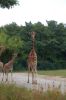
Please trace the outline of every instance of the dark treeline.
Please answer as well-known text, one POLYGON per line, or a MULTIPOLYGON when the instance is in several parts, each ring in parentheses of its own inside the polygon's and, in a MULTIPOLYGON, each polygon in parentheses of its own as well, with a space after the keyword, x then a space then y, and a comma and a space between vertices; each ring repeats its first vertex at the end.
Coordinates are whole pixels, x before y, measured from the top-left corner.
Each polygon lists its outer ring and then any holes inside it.
MULTIPOLYGON (((27 23, 26 21, 25 26, 19 26, 15 23, 13 23, 3 26, 5 27, 0 27, 0 31, 4 31, 8 36, 9 34, 9 37, 18 36, 22 39, 23 43, 22 49, 21 47, 19 51, 20 52, 20 56, 16 61, 14 65, 14 70, 19 70, 28 68, 27 67, 27 58, 28 54, 30 51, 32 47, 32 43, 31 38, 29 34, 29 32, 34 31, 36 32, 35 45, 36 50, 38 57, 38 69, 42 69, 46 70, 51 69, 65 69, 66 67, 66 27, 64 27, 63 23, 57 24, 57 22, 53 20, 49 21, 47 21, 47 26, 46 26, 40 22, 39 22, 32 24, 31 22, 27 23)), ((6 58, 8 58, 8 55, 9 57, 11 51, 7 49, 2 55, 2 57, 4 61, 5 62, 6 62, 6 58)))

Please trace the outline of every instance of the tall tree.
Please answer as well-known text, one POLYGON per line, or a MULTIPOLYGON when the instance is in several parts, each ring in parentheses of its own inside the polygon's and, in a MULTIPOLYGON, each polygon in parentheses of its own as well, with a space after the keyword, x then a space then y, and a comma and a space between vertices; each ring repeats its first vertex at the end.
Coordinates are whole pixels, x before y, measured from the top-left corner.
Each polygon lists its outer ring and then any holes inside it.
POLYGON ((8 35, 4 34, 6 33, 0 32, 0 57, 2 53, 7 45, 7 43, 8 35))
POLYGON ((16 52, 18 52, 21 47, 23 46, 23 42, 19 36, 12 36, 14 37, 10 37, 8 40, 8 48, 11 49, 12 49, 16 52))
POLYGON ((9 9, 10 7, 14 7, 13 6, 18 4, 18 1, 16 0, 0 0, 0 7, 4 8, 8 8, 9 9))

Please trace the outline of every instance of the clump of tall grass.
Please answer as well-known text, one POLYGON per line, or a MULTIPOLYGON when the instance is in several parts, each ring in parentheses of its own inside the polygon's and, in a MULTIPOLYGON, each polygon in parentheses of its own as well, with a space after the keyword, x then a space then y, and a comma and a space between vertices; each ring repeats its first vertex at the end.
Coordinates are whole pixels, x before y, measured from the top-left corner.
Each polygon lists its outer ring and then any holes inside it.
POLYGON ((66 94, 65 93, 63 94, 58 90, 57 89, 50 91, 52 90, 45 91, 47 92, 40 91, 33 89, 35 90, 29 90, 25 88, 21 87, 17 87, 16 85, 2 84, 0 84, 0 100, 66 100, 66 94))

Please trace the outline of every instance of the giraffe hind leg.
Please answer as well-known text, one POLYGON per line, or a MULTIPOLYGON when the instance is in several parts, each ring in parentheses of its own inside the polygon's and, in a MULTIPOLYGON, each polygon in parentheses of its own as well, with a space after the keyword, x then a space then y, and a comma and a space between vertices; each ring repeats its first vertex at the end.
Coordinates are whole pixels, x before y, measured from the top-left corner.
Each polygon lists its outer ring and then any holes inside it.
POLYGON ((6 78, 6 82, 8 82, 8 72, 5 73, 6 78))
POLYGON ((2 71, 2 83, 4 80, 4 71, 2 71))
POLYGON ((29 79, 30 69, 28 69, 28 79, 27 83, 29 83, 29 79))
POLYGON ((34 84, 34 70, 32 68, 32 84, 34 84))
POLYGON ((12 71, 14 70, 11 70, 11 80, 13 83, 13 74, 12 71))
POLYGON ((35 84, 37 84, 37 70, 35 68, 35 77, 34 75, 35 79, 35 84))
POLYGON ((32 79, 33 77, 32 82, 33 84, 37 84, 37 70, 35 69, 33 69, 32 75, 33 73, 32 79))

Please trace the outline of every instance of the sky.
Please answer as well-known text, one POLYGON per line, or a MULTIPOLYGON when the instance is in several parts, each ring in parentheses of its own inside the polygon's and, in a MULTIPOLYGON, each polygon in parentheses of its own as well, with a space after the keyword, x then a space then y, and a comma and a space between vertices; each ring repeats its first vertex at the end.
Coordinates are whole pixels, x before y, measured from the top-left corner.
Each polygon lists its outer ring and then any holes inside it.
POLYGON ((0 8, 0 26, 5 26, 3 25, 9 24, 13 22, 14 22, 19 25, 25 25, 25 22, 29 22, 31 21, 33 23, 41 22, 42 24, 46 25, 46 20, 54 20, 58 22, 58 23, 62 23, 66 24, 66 0, 18 0, 20 5, 16 6, 13 6, 15 7, 9 9, 5 8, 5 9, 0 8))

